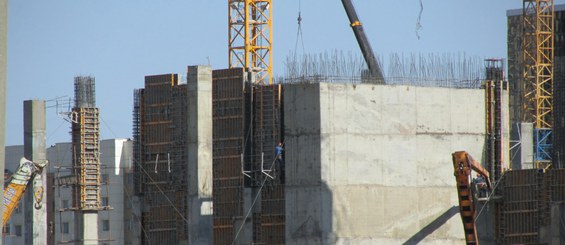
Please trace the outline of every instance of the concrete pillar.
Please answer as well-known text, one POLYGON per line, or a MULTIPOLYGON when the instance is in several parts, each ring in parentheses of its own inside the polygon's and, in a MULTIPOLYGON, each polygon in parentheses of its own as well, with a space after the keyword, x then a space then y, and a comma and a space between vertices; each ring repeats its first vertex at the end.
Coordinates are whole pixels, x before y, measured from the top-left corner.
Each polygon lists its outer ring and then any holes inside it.
POLYGON ((78 236, 79 239, 82 238, 84 242, 79 244, 88 245, 99 245, 98 232, 98 211, 83 211, 78 215, 83 216, 79 219, 81 220, 80 224, 81 228, 80 227, 81 236, 78 236))
MULTIPOLYGON (((33 183, 25 194, 24 200, 25 240, 25 244, 47 245, 47 200, 46 196, 47 186, 47 169, 45 169, 41 176, 37 176, 33 183), (44 189, 40 210, 35 208, 35 204, 33 186, 40 184, 44 189)), ((41 162, 46 161, 46 124, 45 101, 39 100, 28 100, 24 102, 24 156, 28 159, 37 162, 41 162)))
POLYGON ((534 131, 532 123, 520 123, 521 146, 521 162, 520 169, 532 169, 534 166, 534 131))
MULTIPOLYGON (((3 171, 5 168, 5 121, 6 87, 6 83, 7 75, 6 77, 7 65, 7 23, 8 19, 7 16, 8 0, 0 0, 0 169, 3 171)), ((4 190, 4 182, 0 180, 0 186, 1 190, 4 190)), ((4 210, 0 207, 0 215, 3 215, 4 210)), ((1 238, 0 240, 0 245, 2 244, 1 238)))
POLYGON ((188 100, 188 177, 188 184, 189 230, 189 239, 188 244, 194 245, 212 244, 212 223, 213 219, 212 212, 212 69, 208 66, 189 66, 187 70, 188 100))

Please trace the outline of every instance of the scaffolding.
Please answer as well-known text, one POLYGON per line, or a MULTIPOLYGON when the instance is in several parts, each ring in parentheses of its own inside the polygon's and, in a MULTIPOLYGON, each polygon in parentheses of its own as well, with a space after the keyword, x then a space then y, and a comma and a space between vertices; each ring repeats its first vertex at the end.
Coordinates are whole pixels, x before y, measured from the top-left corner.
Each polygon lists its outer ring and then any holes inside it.
POLYGON ((502 175, 504 162, 503 153, 503 147, 502 108, 503 92, 506 88, 506 83, 504 75, 504 63, 502 59, 485 59, 486 65, 485 98, 486 118, 486 137, 485 156, 487 168, 491 174, 490 177, 490 181, 494 183, 498 182, 502 175))
POLYGON ((100 210, 100 151, 99 112, 95 104, 95 81, 93 77, 89 77, 77 76, 74 81, 75 87, 75 105, 72 111, 72 116, 77 123, 72 123, 72 131, 74 174, 78 179, 78 185, 74 186, 74 206, 81 210, 90 210, 95 211, 100 210))
POLYGON ((536 167, 545 167, 551 165, 551 158, 553 118, 553 71, 554 49, 554 0, 523 0, 523 20, 522 47, 523 51, 522 58, 523 65, 524 93, 524 120, 527 122, 534 122, 535 157, 536 167))

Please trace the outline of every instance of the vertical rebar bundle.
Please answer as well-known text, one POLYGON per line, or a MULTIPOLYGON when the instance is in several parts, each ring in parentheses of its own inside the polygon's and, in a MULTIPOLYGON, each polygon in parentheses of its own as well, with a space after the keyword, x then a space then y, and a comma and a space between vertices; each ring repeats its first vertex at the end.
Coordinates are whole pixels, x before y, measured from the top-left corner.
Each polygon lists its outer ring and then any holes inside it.
POLYGON ((90 76, 78 76, 74 78, 75 94, 75 108, 92 108, 96 107, 95 92, 95 78, 90 76))
MULTIPOLYGON (((479 88, 484 77, 484 59, 476 56, 469 56, 460 53, 458 54, 391 54, 387 61, 380 61, 383 66, 383 71, 387 71, 385 78, 386 84, 395 85, 407 85, 433 87, 479 88)), ((362 75, 366 69, 366 65, 361 57, 348 53, 337 51, 331 53, 313 54, 301 56, 291 55, 287 57, 285 76, 281 82, 299 83, 334 82, 361 83, 365 79, 362 75)))

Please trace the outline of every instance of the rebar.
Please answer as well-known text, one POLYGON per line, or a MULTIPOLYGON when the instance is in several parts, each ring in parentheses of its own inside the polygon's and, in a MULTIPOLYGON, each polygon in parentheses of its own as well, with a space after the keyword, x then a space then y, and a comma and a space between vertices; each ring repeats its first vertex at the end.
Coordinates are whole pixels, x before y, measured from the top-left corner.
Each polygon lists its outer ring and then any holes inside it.
MULTIPOLYGON (((485 60, 477 56, 469 56, 463 53, 451 54, 447 53, 441 54, 417 54, 413 53, 408 55, 394 53, 389 55, 389 59, 385 61, 377 56, 383 66, 383 70, 388 72, 385 75, 385 83, 391 85, 406 85, 430 87, 475 88, 479 88, 484 77, 485 60)), ((363 74, 366 70, 366 66, 362 58, 350 52, 336 51, 317 54, 309 54, 301 57, 294 55, 289 55, 285 63, 286 67, 285 76, 277 80, 281 83, 315 83, 319 82, 340 83, 358 83, 365 82, 363 74)))

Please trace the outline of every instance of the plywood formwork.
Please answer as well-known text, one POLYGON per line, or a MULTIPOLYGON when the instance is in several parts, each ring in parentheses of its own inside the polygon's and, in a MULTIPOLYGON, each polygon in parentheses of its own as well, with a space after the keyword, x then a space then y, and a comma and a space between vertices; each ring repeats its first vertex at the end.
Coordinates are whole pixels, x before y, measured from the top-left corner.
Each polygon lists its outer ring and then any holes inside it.
POLYGON ((214 189, 213 193, 214 207, 214 244, 230 244, 236 240, 236 244, 250 242, 257 244, 284 244, 284 180, 282 180, 282 166, 275 161, 275 145, 282 140, 281 127, 281 87, 277 85, 259 85, 248 83, 248 78, 253 78, 241 68, 233 69, 219 70, 213 71, 213 141, 214 146, 213 169, 214 189))
POLYGON ((280 162, 276 161, 275 148, 278 142, 284 142, 281 132, 281 124, 282 120, 281 111, 281 96, 282 90, 280 85, 257 85, 252 88, 253 98, 253 117, 252 130, 254 137, 251 152, 252 159, 248 162, 252 164, 252 175, 255 182, 260 189, 262 185, 261 196, 260 210, 254 214, 254 236, 253 241, 257 244, 284 244, 285 238, 285 217, 283 169, 280 162))
POLYGON ((162 74, 164 75, 146 76, 145 81, 145 88, 135 91, 134 120, 134 138, 136 142, 134 153, 136 163, 136 184, 144 206, 142 214, 142 224, 143 228, 142 244, 150 244, 158 241, 162 244, 178 244, 188 239, 187 206, 187 180, 186 163, 187 155, 186 149, 187 86, 178 84, 178 74, 162 74))
POLYGON ((230 69, 226 70, 217 70, 213 71, 212 93, 213 141, 213 237, 214 244, 231 244, 235 236, 235 229, 234 217, 243 217, 243 196, 244 180, 242 172, 243 168, 241 156, 245 138, 244 128, 245 122, 245 109, 244 84, 244 73, 243 69, 230 69))
POLYGON ((500 184, 502 195, 502 199, 500 202, 500 213, 496 214, 497 228, 497 242, 501 244, 541 244, 550 243, 551 237, 558 236, 559 232, 552 228, 559 230, 565 223, 562 219, 554 219, 551 217, 559 214, 554 214, 551 210, 552 205, 562 205, 565 200, 565 172, 561 169, 552 169, 545 171, 531 169, 529 170, 521 170, 509 171, 505 173, 500 184))

